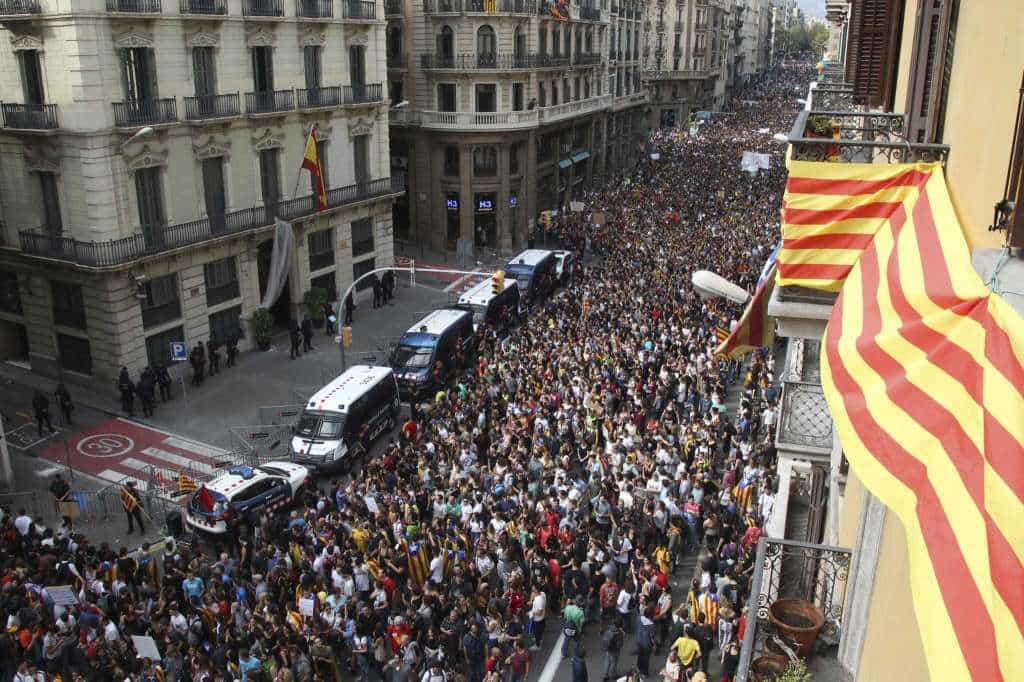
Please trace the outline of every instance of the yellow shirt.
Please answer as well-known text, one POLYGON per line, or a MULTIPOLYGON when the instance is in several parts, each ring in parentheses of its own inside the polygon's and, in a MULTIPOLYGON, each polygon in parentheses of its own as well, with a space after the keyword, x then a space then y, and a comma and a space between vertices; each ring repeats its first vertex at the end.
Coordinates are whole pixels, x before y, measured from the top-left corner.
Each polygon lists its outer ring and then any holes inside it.
POLYGON ((660 546, 654 551, 654 558, 659 568, 663 573, 668 574, 670 567, 670 562, 671 556, 666 547, 660 546))
POLYGON ((684 636, 679 638, 672 644, 676 651, 679 659, 683 665, 688 666, 692 663, 695 658, 700 651, 698 643, 692 639, 684 636))
POLYGON ((360 552, 365 552, 366 547, 369 536, 369 532, 361 528, 357 528, 352 531, 352 538, 360 552))

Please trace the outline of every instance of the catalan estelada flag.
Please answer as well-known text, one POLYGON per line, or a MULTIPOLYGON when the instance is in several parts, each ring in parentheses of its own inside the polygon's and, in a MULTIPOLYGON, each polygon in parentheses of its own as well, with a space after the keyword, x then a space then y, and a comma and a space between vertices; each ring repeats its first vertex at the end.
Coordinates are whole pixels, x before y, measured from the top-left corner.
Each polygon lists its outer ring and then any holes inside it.
POLYGON ((426 582, 429 572, 429 560, 427 556, 426 546, 422 543, 403 541, 407 556, 409 575, 410 580, 419 588, 426 582))
POLYGON ((311 128, 306 144, 302 165, 310 174, 310 181, 317 203, 317 211, 324 211, 327 206, 327 200, 319 151, 316 142, 316 125, 311 128))
POLYGON ((845 453, 852 468, 868 489, 899 516, 906 531, 912 591, 917 619, 932 679, 948 682, 1024 680, 1024 464, 1024 322, 1000 296, 992 294, 972 267, 971 258, 939 164, 883 165, 792 162, 785 200, 789 243, 778 260, 807 267, 789 275, 789 281, 830 291, 842 287, 826 329, 821 356, 822 386, 845 453))
POLYGON ((758 348, 770 345, 774 342, 774 326, 767 316, 768 304, 776 278, 776 264, 772 263, 758 285, 755 293, 751 298, 739 322, 724 341, 720 342, 716 350, 716 355, 736 359, 758 348))

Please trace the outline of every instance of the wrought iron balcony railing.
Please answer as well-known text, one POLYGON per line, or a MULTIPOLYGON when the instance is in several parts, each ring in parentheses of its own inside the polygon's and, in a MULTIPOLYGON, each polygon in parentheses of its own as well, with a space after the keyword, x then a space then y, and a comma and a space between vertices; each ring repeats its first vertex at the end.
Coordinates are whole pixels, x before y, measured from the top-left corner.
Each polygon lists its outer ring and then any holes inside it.
POLYGON ((4 127, 11 129, 34 130, 51 130, 59 127, 58 114, 58 104, 21 104, 5 103, 1 105, 4 127))
POLYGON ((789 136, 792 158, 796 160, 823 161, 854 163, 877 163, 940 162, 944 165, 949 157, 949 145, 913 143, 906 140, 904 115, 898 113, 801 110, 789 136), (838 139, 834 138, 836 125, 838 129, 838 139), (824 127, 830 128, 827 133, 823 132, 824 127))
POLYGON ((113 103, 114 122, 117 127, 137 127, 141 126, 174 123, 178 121, 176 99, 172 97, 146 100, 121 102, 113 103))
POLYGON ((399 16, 404 13, 404 9, 402 0, 384 0, 384 10, 386 16, 399 16))
POLYGON ((758 543, 748 607, 748 625, 742 642, 739 667, 735 678, 736 682, 746 682, 751 679, 751 665, 761 654, 784 651, 779 644, 792 649, 794 644, 779 633, 769 620, 769 608, 777 599, 799 599, 811 602, 824 614, 824 626, 818 636, 819 640, 831 644, 838 643, 841 629, 847 582, 850 576, 851 549, 787 540, 762 537, 758 543))
MULTIPOLYGON (((276 216, 291 221, 317 214, 317 202, 313 194, 267 205, 229 212, 214 220, 203 218, 183 223, 148 228, 145 234, 140 233, 129 237, 101 242, 88 242, 71 238, 24 231, 19 234, 22 252, 28 255, 70 262, 86 267, 112 267, 130 263, 142 257, 197 244, 228 234, 238 234, 272 225, 276 216)), ((405 189, 405 176, 393 176, 333 189, 327 191, 327 208, 331 209, 366 200, 402 193, 405 189)))
POLYGON ((812 92, 812 105, 815 109, 834 111, 848 110, 853 111, 859 109, 854 100, 853 88, 844 84, 833 84, 821 83, 812 92))
POLYGON ((584 66, 601 64, 602 59, 602 55, 597 53, 579 53, 574 56, 573 61, 574 64, 584 66))
POLYGON ((363 0, 342 0, 342 18, 351 20, 366 21, 376 19, 376 3, 363 0))
POLYGON ((299 109, 303 109, 329 107, 339 106, 343 103, 342 94, 342 90, 340 86, 325 87, 302 89, 296 89, 297 105, 299 109))
POLYGON ((301 18, 324 19, 333 18, 333 0, 296 0, 296 16, 301 18))
POLYGON ((184 98, 186 120, 193 121, 233 117, 241 115, 240 106, 240 97, 238 93, 233 94, 205 95, 184 98))
POLYGON ((7 17, 21 15, 39 14, 41 11, 39 0, 0 0, 0 16, 7 17))
POLYGON ((180 12, 182 15, 227 16, 227 11, 226 0, 180 0, 180 12))
POLYGON ((600 8, 592 6, 582 6, 579 10, 579 16, 582 21, 600 21, 601 16, 600 12, 600 8))
POLYGON ((149 14, 162 12, 161 0, 106 0, 106 8, 108 12, 125 13, 138 13, 149 14))
POLYGON ((541 54, 468 54, 452 55, 420 54, 420 67, 427 70, 436 69, 477 70, 509 70, 564 67, 570 65, 570 57, 556 56, 541 54))
POLYGON ((343 91, 343 103, 347 105, 374 103, 383 101, 383 88, 381 83, 374 84, 361 84, 344 86, 343 91))
POLYGON ((246 114, 263 114, 295 110, 294 90, 279 90, 277 91, 263 91, 249 92, 245 94, 246 114))
POLYGON ((243 16, 254 17, 282 17, 284 14, 281 0, 243 0, 242 6, 243 10, 243 16))
POLYGON ((538 11, 537 0, 424 0, 424 14, 453 14, 472 13, 495 14, 517 14, 532 15, 538 11))

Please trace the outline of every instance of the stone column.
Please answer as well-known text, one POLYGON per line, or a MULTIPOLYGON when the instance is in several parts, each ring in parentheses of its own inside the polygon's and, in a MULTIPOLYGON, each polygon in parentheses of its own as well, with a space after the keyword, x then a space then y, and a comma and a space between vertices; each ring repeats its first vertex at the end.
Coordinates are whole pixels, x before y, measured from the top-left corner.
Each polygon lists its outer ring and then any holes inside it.
POLYGON ((497 199, 497 204, 495 208, 497 221, 497 249, 502 250, 510 250, 512 246, 514 225, 513 220, 513 212, 509 206, 510 187, 509 160, 509 144, 498 145, 498 164, 500 183, 497 199))
POLYGON ((520 243, 525 244, 533 230, 537 215, 537 130, 530 130, 527 137, 525 158, 520 161, 525 165, 522 170, 522 178, 520 188, 519 207, 517 211, 524 211, 524 217, 520 219, 522 234, 520 243))
POLYGON ((463 244, 462 248, 466 254, 472 254, 473 250, 475 230, 473 205, 472 176, 473 167, 472 156, 473 146, 468 144, 459 145, 460 156, 460 240, 463 244))

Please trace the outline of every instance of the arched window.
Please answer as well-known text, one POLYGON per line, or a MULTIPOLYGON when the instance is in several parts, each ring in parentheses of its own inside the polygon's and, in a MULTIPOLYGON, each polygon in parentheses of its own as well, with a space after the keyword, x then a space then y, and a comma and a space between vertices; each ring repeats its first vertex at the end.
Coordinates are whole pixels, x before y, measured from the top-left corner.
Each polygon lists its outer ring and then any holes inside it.
POLYGON ((394 24, 388 27, 387 38, 387 56, 394 58, 399 57, 402 52, 402 31, 401 26, 394 24))
POLYGON ((514 46, 514 53, 516 57, 523 57, 527 52, 527 41, 525 32, 521 30, 518 25, 514 30, 513 42, 514 46))
POLYGON ((484 25, 479 28, 477 32, 477 57, 482 66, 493 66, 496 59, 496 46, 497 44, 495 30, 489 25, 484 25))
POLYGON ((437 55, 440 60, 445 61, 450 61, 454 59, 454 32, 450 26, 444 25, 441 29, 440 33, 437 37, 437 55))
POLYGON ((481 176, 495 176, 497 173, 497 147, 489 146, 474 147, 473 155, 474 175, 481 176))

